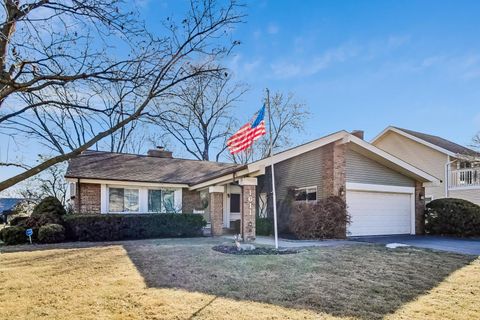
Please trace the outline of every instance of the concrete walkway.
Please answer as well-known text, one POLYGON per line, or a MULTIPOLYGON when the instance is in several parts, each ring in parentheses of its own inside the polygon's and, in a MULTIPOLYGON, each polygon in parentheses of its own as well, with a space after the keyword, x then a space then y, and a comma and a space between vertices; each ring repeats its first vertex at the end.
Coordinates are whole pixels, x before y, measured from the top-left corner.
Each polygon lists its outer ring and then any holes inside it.
POLYGON ((389 236, 354 237, 350 238, 353 241, 358 242, 358 241, 362 242, 382 244, 395 243, 400 243, 415 247, 425 248, 456 253, 474 255, 480 256, 480 239, 466 239, 450 237, 430 236, 399 235, 398 235, 393 235, 389 236))
MULTIPOLYGON (((361 242, 357 242, 349 240, 293 240, 283 239, 279 238, 279 248, 291 248, 314 247, 331 247, 356 244, 361 244, 361 242)), ((274 238, 272 237, 261 236, 257 236, 254 243, 256 244, 273 246, 275 245, 274 238)))

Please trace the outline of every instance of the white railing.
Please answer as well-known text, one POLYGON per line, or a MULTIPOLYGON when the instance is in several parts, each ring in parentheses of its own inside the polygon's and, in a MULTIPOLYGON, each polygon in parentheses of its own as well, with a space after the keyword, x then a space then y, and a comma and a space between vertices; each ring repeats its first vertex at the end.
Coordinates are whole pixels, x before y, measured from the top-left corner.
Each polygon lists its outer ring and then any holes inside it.
POLYGON ((449 189, 464 188, 480 188, 480 168, 469 168, 467 169, 462 169, 454 170, 450 172, 449 181, 449 189))

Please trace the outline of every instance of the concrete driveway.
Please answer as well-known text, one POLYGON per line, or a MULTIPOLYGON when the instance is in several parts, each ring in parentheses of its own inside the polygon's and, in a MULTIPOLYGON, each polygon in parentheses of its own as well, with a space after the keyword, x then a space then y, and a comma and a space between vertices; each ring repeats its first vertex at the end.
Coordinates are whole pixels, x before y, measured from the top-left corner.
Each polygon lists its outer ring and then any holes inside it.
POLYGON ((480 255, 480 239, 465 239, 450 237, 428 236, 400 235, 393 235, 389 236, 351 237, 348 239, 355 241, 384 244, 393 243, 399 243, 409 245, 415 247, 425 248, 437 250, 446 251, 463 254, 476 255, 480 255))

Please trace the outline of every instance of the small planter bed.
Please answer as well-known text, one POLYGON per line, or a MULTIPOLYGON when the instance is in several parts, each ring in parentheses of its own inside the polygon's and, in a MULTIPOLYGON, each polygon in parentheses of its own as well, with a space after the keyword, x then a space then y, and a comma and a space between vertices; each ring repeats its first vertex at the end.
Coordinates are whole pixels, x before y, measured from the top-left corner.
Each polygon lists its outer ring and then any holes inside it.
POLYGON ((227 254, 244 255, 277 255, 294 254, 299 252, 298 250, 286 249, 278 249, 272 248, 260 247, 250 250, 238 250, 236 246, 228 245, 219 245, 212 248, 215 251, 227 254))

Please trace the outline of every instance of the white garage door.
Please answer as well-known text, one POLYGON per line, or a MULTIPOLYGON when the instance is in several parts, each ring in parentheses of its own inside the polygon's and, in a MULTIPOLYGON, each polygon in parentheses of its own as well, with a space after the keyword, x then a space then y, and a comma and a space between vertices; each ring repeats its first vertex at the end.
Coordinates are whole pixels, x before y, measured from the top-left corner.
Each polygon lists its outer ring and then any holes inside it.
POLYGON ((376 235, 399 234, 410 234, 411 230, 411 224, 412 210, 411 206, 412 194, 402 193, 361 191, 347 190, 347 201, 348 211, 351 217, 351 223, 348 228, 348 236, 376 235))

